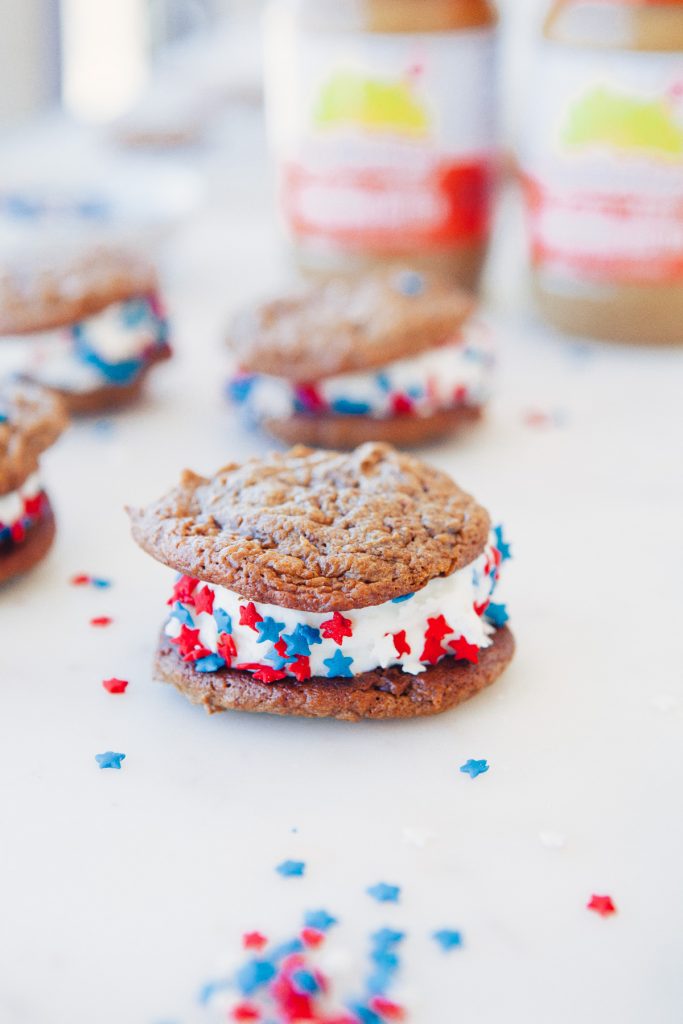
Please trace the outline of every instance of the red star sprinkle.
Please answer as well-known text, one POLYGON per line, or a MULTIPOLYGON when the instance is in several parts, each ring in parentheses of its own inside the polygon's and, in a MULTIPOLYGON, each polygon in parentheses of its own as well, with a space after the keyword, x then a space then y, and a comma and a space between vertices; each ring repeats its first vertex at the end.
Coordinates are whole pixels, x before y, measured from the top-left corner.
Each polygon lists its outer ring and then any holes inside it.
POLYGON ((240 625, 245 625, 257 632, 256 627, 256 623, 263 621, 262 617, 257 611, 253 602, 251 602, 245 606, 240 606, 239 611, 240 617, 239 621, 240 625))
POLYGON ((90 576, 83 574, 79 574, 72 577, 70 581, 71 585, 77 586, 81 586, 89 584, 90 580, 90 576))
POLYGON ((353 633, 351 620, 344 618, 339 612, 335 611, 332 618, 321 624, 321 630, 323 637, 333 639, 337 644, 342 645, 344 637, 352 637, 353 633))
POLYGON ((233 1020, 241 1022, 251 1022, 261 1020, 261 1014, 259 1010, 251 1004, 245 1003, 241 1003, 232 1009, 231 1016, 233 1020))
POLYGON ((25 529, 21 522, 15 522, 10 528, 12 540, 18 544, 24 541, 26 533, 25 529))
POLYGON ((288 668, 290 673, 294 675, 298 682, 302 682, 311 678, 310 658, 302 655, 297 657, 296 660, 289 664, 288 668))
POLYGON ((171 605, 178 602, 188 605, 193 605, 193 593, 199 585, 199 581, 188 576, 183 575, 176 582, 173 589, 173 596, 167 603, 171 605))
POLYGON ((420 657, 420 661, 435 665, 445 653, 440 641, 426 634, 424 648, 420 657))
POLYGON ((208 649, 200 645, 193 650, 184 655, 183 656, 183 660, 187 662, 192 662, 197 661, 205 657, 209 656, 212 652, 208 649))
POLYGON ((597 895, 593 894, 586 908, 593 911, 604 917, 608 917, 617 912, 617 909, 611 897, 607 895, 597 895))
POLYGON ((194 606, 197 613, 204 612, 209 614, 213 614, 213 610, 215 594, 209 587, 205 586, 195 591, 194 596, 194 606))
POLYGON ((456 640, 448 642, 451 647, 457 660, 464 660, 474 664, 478 663, 479 648, 476 645, 468 643, 464 637, 461 637, 456 640))
POLYGON ((182 624, 178 637, 174 638, 171 642, 178 645, 180 653, 184 658, 192 652, 199 644, 200 629, 191 629, 182 624))
POLYGON ((237 650, 235 642, 232 636, 226 633, 219 634, 217 645, 217 652, 227 663, 228 667, 231 667, 232 659, 237 656, 237 650))
POLYGON ((43 494, 39 494, 33 497, 24 499, 24 506, 25 514, 30 517, 33 518, 39 517, 41 513, 43 505, 43 494))
POLYGON ((392 1021, 400 1021, 405 1019, 405 1012, 402 1006, 382 996, 378 995, 373 997, 370 1004, 371 1009, 385 1020, 392 1021))
POLYGON ((90 624, 95 627, 106 627, 110 625, 113 621, 110 617, 104 616, 100 616, 90 620, 90 624))
POLYGON ((128 686, 128 681, 115 678, 104 680, 102 685, 109 694, 121 694, 125 692, 128 686))
POLYGON ((302 384, 297 386, 297 396, 303 405, 311 412, 321 412, 325 410, 326 406, 325 402, 316 386, 312 384, 302 384))
POLYGON ((411 655, 411 649, 406 639, 406 631, 403 630, 393 635, 393 640, 397 656, 407 655, 411 655))
POLYGON ((304 928, 301 933, 301 938, 305 945, 310 948, 318 948, 323 942, 325 937, 324 933, 316 929, 310 928, 304 928))
POLYGON ((413 412, 413 403, 409 397, 401 394, 392 396, 391 403, 392 411, 394 415, 407 415, 413 412))
POLYGON ((257 931, 246 933, 243 936, 243 945, 245 949, 251 949, 262 950, 267 944, 267 939, 264 935, 257 931))
POLYGON ((428 624, 427 635, 428 639, 442 640, 444 637, 453 632, 452 626, 451 628, 442 614, 436 618, 430 618, 427 620, 428 624))
POLYGON ((464 403, 467 397, 467 388, 463 385, 458 385, 454 390, 453 394, 453 398, 454 404, 458 405, 464 403))
POLYGON ((272 683, 284 679, 287 673, 285 671, 277 670, 267 665, 263 665, 259 663, 243 663, 236 666, 237 669, 252 672, 254 679, 264 683, 272 683))
POLYGON ((486 600, 483 604, 474 604, 474 609, 476 614, 481 617, 485 612, 490 604, 490 600, 486 600))
POLYGON ((285 640, 281 637, 274 645, 274 650, 283 658, 288 658, 287 644, 285 640))

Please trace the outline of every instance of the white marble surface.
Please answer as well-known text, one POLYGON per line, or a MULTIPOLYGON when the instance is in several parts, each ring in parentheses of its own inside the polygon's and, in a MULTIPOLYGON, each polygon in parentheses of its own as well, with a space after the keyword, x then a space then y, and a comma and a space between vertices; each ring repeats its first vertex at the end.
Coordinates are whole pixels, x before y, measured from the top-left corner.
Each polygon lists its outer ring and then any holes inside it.
POLYGON ((213 204, 177 237, 165 256, 178 359, 156 373, 146 406, 116 418, 109 431, 81 423, 45 458, 45 474, 59 518, 59 539, 49 559, 29 577, 0 593, 0 964, 0 1019, 6 1024, 155 1024, 194 1020, 193 996, 250 927, 284 938, 294 933, 304 909, 323 905, 345 920, 334 946, 362 954, 369 929, 387 923, 409 931, 401 991, 416 1023, 676 1024, 683 1010, 681 759, 682 686, 680 633, 681 403, 682 353, 570 344, 541 329, 525 306, 515 210, 504 215, 492 270, 491 313, 501 347, 498 393, 485 426, 466 441, 425 451, 503 519, 515 546, 506 584, 519 655, 497 686, 449 715, 414 723, 356 725, 229 715, 211 718, 151 679, 150 664, 163 611, 169 576, 130 541, 123 505, 153 499, 188 465, 201 472, 263 449, 262 438, 247 436, 221 400, 226 361, 220 344, 225 316, 239 301, 283 278, 270 223, 266 173, 254 156, 234 150, 211 169, 213 204), (466 947, 446 958, 426 937, 440 925, 462 929, 466 947), (382 909, 363 893, 379 879, 403 886, 401 905, 382 909), (620 912, 606 921, 584 909, 591 893, 610 893, 620 912), (307 861, 307 877, 283 881, 273 868, 287 856, 307 861), (99 771, 93 755, 109 748, 127 753, 121 772, 99 771), (75 572, 110 577, 115 585, 102 591, 68 585, 75 572), (486 757, 492 770, 472 782, 457 769, 469 757, 486 757), (528 410, 558 413, 558 424, 535 428, 524 421, 528 410), (114 675, 131 681, 125 696, 108 696, 101 681, 114 675), (107 631, 88 625, 96 614, 114 617, 107 631))

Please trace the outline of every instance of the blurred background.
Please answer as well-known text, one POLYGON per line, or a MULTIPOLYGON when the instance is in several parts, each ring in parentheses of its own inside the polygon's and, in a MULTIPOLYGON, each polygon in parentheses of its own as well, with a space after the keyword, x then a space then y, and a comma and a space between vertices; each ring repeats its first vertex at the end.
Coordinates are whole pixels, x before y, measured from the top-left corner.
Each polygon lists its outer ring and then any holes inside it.
MULTIPOLYGON (((0 127, 4 132, 60 105, 73 118, 89 123, 104 123, 128 111, 152 81, 154 70, 170 51, 225 31, 229 57, 240 65, 231 72, 252 86, 258 75, 257 28, 263 4, 260 0, 0 0, 0 127), (251 36, 251 45, 244 49, 244 40, 251 36)), ((523 90, 528 59, 545 4, 544 0, 500 0, 504 37, 504 85, 502 93, 504 123, 509 137, 514 131, 516 102, 523 90)))

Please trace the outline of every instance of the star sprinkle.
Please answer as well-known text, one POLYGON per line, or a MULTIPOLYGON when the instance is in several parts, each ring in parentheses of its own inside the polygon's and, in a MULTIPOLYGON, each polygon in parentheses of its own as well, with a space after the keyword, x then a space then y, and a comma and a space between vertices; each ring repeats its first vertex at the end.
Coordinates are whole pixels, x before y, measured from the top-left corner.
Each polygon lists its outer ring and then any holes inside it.
POLYGON ((194 665, 195 670, 201 673, 206 673, 215 672, 226 667, 226 662, 219 654, 209 653, 204 656, 195 660, 194 665))
POLYGON ((257 642, 259 644, 267 642, 274 643, 279 640, 280 635, 285 626, 283 622, 278 622, 268 615, 265 619, 261 619, 255 623, 255 628, 259 635, 257 642))
POLYGON ((221 608, 215 608, 213 612, 219 634, 220 633, 232 634, 233 630, 232 623, 232 617, 228 612, 221 608))
POLYGON ((171 642, 178 646, 180 654, 183 658, 187 658, 200 644, 199 639, 200 633, 200 629, 192 629, 182 624, 181 630, 176 638, 172 638, 171 642))
POLYGON ((261 1013, 257 1008, 247 1003, 241 1003, 234 1007, 231 1013, 232 1019, 238 1022, 252 1022, 261 1020, 261 1013))
POLYGON ((233 637, 227 633, 221 633, 217 640, 217 652, 230 668, 232 659, 237 656, 237 648, 233 637))
POLYGON ((262 621, 262 617, 257 611, 253 602, 250 602, 248 605, 239 607, 240 619, 240 625, 245 625, 257 632, 257 624, 262 621))
POLYGON ((498 628, 504 626, 509 619, 509 615, 505 604, 488 603, 489 604, 485 612, 486 617, 492 624, 498 628))
POLYGON ((310 642, 323 643, 318 630, 313 630, 317 635, 317 640, 310 641, 305 632, 306 628, 299 623, 292 634, 283 634, 282 640, 286 646, 286 652, 288 656, 302 656, 306 657, 310 656, 310 642))
POLYGON ((370 1000, 370 1008, 380 1016, 385 1021, 403 1021, 405 1018, 405 1010, 398 1004, 390 1000, 383 996, 377 995, 370 1000))
POLYGON ((75 586, 81 586, 90 585, 100 589, 105 589, 111 586, 111 581, 102 578, 92 577, 86 574, 78 574, 71 578, 70 583, 75 586))
POLYGON ((170 618, 176 619, 178 621, 189 628, 193 628, 194 621, 191 613, 185 606, 178 602, 177 601, 170 614, 170 618))
POLYGON ((321 624, 321 628, 322 636, 329 639, 333 639, 337 644, 342 645, 344 637, 352 637, 353 633, 352 624, 351 620, 344 618, 339 612, 335 611, 331 620, 327 620, 321 624))
POLYGON ((449 645, 452 649, 457 660, 463 660, 473 664, 478 664, 479 650, 476 644, 470 644, 463 636, 454 641, 450 641, 449 645))
POLYGON ((311 678, 312 673, 311 671, 309 658, 304 656, 298 656, 296 660, 288 665, 288 671, 296 678, 298 682, 303 682, 311 678))
POLYGON ((286 671, 275 669, 268 665, 264 665, 257 663, 243 663, 236 666, 237 669, 251 672, 255 680, 268 684, 283 680, 286 676, 286 671))
POLYGON ((496 538, 496 546, 501 556, 503 562, 512 559, 511 547, 509 543, 505 541, 503 526, 501 525, 494 526, 494 534, 496 538))
POLYGON ((306 862, 290 860, 285 860, 277 866, 275 870, 283 877, 302 877, 305 872, 306 862))
POLYGON ((103 753, 94 755, 100 769, 111 769, 120 770, 122 761, 126 758, 125 753, 119 753, 111 751, 107 751, 103 753))
POLYGON ((593 911, 603 917, 608 917, 616 913, 617 909, 611 897, 607 895, 597 895, 593 894, 587 905, 587 909, 593 911))
POLYGON ((304 917, 304 923, 306 928, 313 929, 320 932, 325 932, 338 923, 336 918, 323 909, 308 911, 304 917))
POLYGON ((255 949, 260 951, 262 949, 266 946, 268 941, 266 937, 257 931, 245 933, 243 937, 243 945, 245 949, 255 949))
POLYGON ((350 668, 353 662, 353 658, 344 656, 340 650, 336 650, 333 656, 327 659, 323 659, 323 663, 328 669, 328 678, 341 677, 350 679, 353 675, 350 668))
POLYGON ((391 399, 391 410, 392 414, 397 416, 406 415, 410 415, 414 409, 413 402, 408 396, 400 394, 394 394, 391 399))
POLYGON ((236 978, 237 985, 244 995, 249 996, 272 980, 276 974, 276 969, 270 961, 254 959, 245 964, 237 973, 236 978))
POLYGON ((193 593, 199 585, 199 581, 183 574, 179 578, 174 585, 172 598, 168 602, 169 605, 179 602, 188 605, 193 605, 193 593))
POLYGON ((404 655, 411 655, 411 648, 406 639, 406 631, 403 630, 392 635, 397 657, 401 657, 404 655))
POLYGON ((478 760, 474 759, 470 759, 459 767, 460 772, 467 774, 473 779, 484 773, 488 772, 490 767, 488 763, 485 759, 478 760))
POLYGON ((114 678, 103 681, 102 685, 107 692, 111 694, 123 694, 126 690, 128 686, 128 681, 114 678))
POLYGON ((427 633, 430 637, 438 640, 442 640, 453 631, 452 627, 448 624, 443 615, 436 617, 427 619, 428 626, 427 633))
POLYGON ((462 947, 463 943, 462 936, 459 931, 448 929, 442 929, 434 932, 432 936, 445 953, 446 952, 462 947))
POLYGON ((216 593, 207 586, 205 586, 200 589, 197 589, 194 594, 194 605, 197 613, 203 613, 213 614, 213 607, 216 593))
POLYGON ((107 627, 113 623, 113 619, 107 616, 101 616, 90 619, 90 624, 94 627, 102 628, 107 627))
POLYGON ((371 897, 378 902, 387 903, 398 903, 400 895, 400 887, 381 882, 365 890, 371 897))

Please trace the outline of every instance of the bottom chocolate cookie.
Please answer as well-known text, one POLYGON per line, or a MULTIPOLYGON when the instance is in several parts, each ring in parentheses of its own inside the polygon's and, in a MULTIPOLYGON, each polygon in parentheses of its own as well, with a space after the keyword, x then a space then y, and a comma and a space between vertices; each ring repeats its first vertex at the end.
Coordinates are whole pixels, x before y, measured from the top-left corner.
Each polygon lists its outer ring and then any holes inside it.
POLYGON ((376 418, 358 415, 316 415, 303 413, 284 419, 265 419, 262 425, 271 435, 287 444, 303 444, 308 446, 332 449, 350 449, 367 442, 383 441, 401 447, 417 447, 447 435, 456 433, 477 422, 482 416, 482 408, 474 406, 463 406, 458 408, 440 411, 426 417, 405 415, 388 418, 376 418))
POLYGON ((19 543, 11 543, 6 549, 0 548, 0 585, 5 583, 28 572, 45 557, 52 545, 56 530, 54 515, 48 501, 45 500, 44 510, 40 520, 28 529, 25 539, 19 543))
POLYGON ((258 682, 250 672, 228 669, 202 674, 180 658, 175 647, 166 636, 162 635, 155 663, 155 674, 160 681, 171 683, 193 703, 203 705, 209 713, 232 710, 310 717, 329 717, 345 720, 410 718, 438 714, 468 699, 497 679, 512 659, 515 646, 513 635, 506 626, 496 630, 491 647, 480 650, 478 664, 470 664, 447 657, 418 675, 410 675, 395 667, 368 672, 348 680, 315 677, 303 683, 280 681, 270 684, 258 682))

